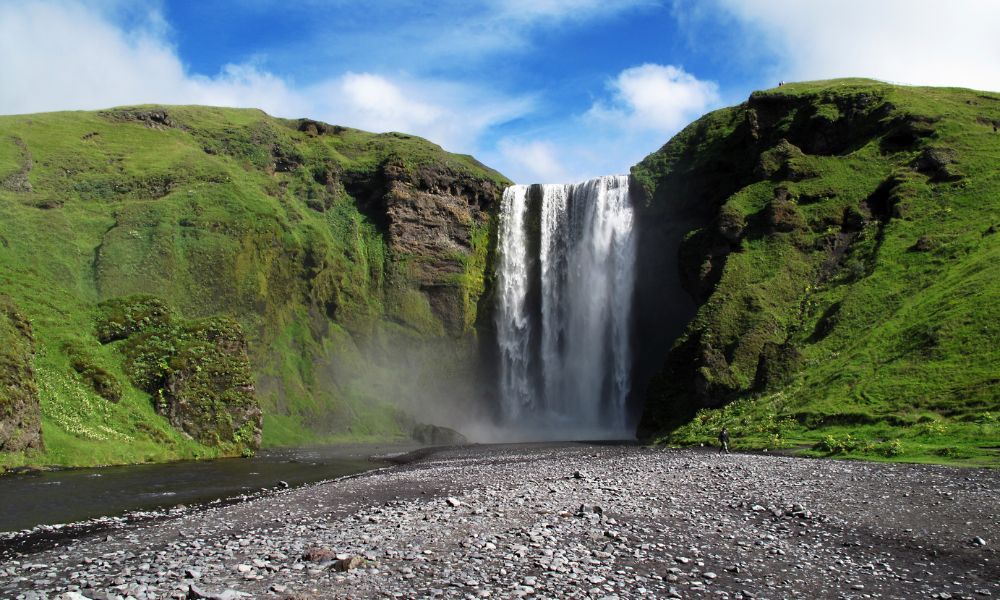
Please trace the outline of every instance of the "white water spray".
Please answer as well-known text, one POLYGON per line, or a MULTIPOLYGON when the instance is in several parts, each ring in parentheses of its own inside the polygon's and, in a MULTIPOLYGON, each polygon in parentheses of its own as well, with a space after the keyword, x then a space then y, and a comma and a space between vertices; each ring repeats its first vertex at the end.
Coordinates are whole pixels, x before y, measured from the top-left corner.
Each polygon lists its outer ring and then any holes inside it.
POLYGON ((511 186, 504 193, 500 216, 497 308, 496 319, 500 358, 502 411, 505 424, 528 434, 552 439, 629 437, 626 401, 630 390, 630 329, 635 257, 632 208, 627 176, 607 176, 572 185, 511 186))

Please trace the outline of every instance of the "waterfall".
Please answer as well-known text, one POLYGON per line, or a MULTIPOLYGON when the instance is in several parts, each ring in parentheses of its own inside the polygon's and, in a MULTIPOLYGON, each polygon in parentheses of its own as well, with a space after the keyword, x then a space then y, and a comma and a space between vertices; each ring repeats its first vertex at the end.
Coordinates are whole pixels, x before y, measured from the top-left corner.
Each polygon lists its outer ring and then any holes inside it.
POLYGON ((573 185, 515 185, 504 191, 499 224, 496 324, 500 358, 501 407, 505 424, 523 430, 533 430, 552 438, 631 436, 627 415, 631 363, 630 328, 635 256, 632 209, 627 176, 608 176, 573 185))

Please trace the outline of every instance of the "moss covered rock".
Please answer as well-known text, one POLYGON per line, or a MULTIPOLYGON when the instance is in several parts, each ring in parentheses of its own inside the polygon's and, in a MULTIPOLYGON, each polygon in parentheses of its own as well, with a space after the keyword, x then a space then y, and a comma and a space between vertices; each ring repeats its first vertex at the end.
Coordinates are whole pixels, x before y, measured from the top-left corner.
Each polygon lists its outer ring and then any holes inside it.
POLYGON ((151 395, 157 412, 167 418, 174 427, 205 445, 221 447, 230 452, 248 455, 261 446, 262 412, 256 394, 246 338, 239 323, 230 317, 215 317, 191 321, 176 317, 163 300, 147 295, 113 299, 102 303, 98 326, 99 331, 126 331, 130 333, 119 344, 126 358, 127 371, 133 383, 151 395))
POLYGON ((13 452, 42 448, 40 410, 38 393, 33 365, 35 346, 31 324, 7 296, 0 296, 0 451, 13 452))
POLYGON ((98 305, 99 314, 96 324, 97 337, 103 343, 124 339, 135 333, 145 330, 162 329, 170 324, 171 312, 166 303, 160 298, 146 294, 140 294, 106 300, 98 305))
POLYGON ((260 447, 262 430, 262 412, 256 397, 251 367, 247 355, 247 343, 239 323, 230 318, 220 317, 183 324, 176 332, 177 352, 167 360, 169 366, 162 388, 155 393, 159 399, 158 410, 170 420, 171 424, 204 444, 234 446, 242 453, 252 452, 260 447))

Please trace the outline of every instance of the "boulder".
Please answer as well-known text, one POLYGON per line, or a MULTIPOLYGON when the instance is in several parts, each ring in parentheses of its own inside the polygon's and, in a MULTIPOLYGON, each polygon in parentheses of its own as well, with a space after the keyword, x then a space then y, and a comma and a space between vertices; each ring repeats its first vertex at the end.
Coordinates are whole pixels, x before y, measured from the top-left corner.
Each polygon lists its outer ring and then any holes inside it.
POLYGON ((430 424, 416 424, 411 431, 411 437, 416 441, 422 444, 433 446, 447 446, 468 444, 467 438, 457 431, 451 428, 430 424))

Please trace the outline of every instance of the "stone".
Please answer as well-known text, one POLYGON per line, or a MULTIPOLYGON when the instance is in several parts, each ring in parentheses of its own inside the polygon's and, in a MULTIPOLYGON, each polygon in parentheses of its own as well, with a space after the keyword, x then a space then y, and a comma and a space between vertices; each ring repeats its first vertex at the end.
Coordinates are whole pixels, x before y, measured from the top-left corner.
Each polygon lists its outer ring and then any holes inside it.
POLYGON ((331 550, 327 548, 317 547, 311 547, 304 552, 302 556, 303 560, 314 562, 318 562, 334 560, 336 558, 336 554, 331 550))
POLYGON ((242 598, 250 597, 250 594, 230 589, 227 589, 222 592, 217 593, 206 590, 195 585, 191 585, 188 589, 187 598, 191 600, 238 600, 242 598))
POLYGON ((347 558, 337 560, 334 564, 335 570, 343 572, 358 568, 364 564, 364 560, 362 557, 354 555, 347 558))

